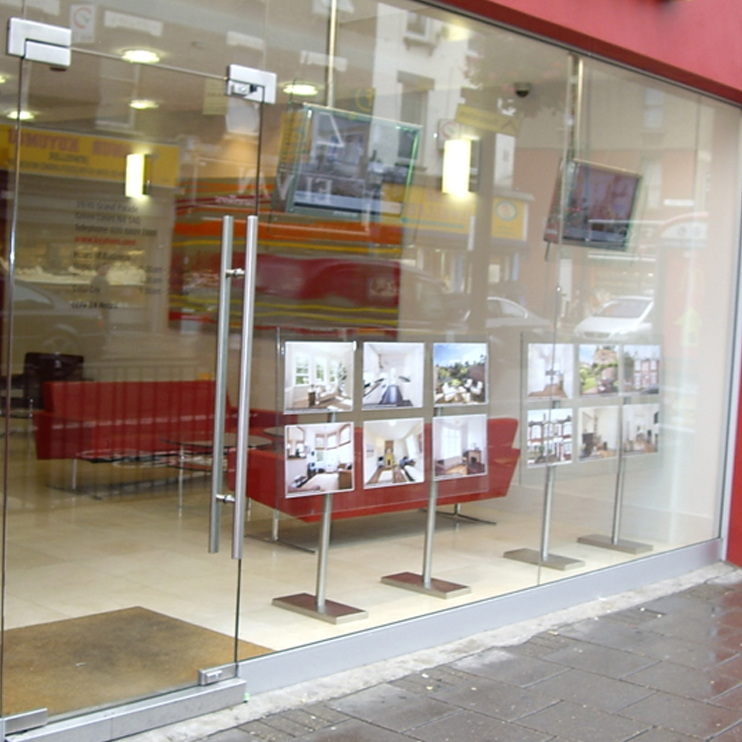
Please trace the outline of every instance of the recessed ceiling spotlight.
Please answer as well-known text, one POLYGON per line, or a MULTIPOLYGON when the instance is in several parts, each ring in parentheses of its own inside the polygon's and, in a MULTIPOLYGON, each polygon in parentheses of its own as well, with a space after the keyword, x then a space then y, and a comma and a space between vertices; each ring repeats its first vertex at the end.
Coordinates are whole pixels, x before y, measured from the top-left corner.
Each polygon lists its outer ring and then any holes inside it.
POLYGON ((134 99, 130 101, 129 106, 134 109, 139 110, 148 110, 155 109, 159 107, 159 103, 157 101, 149 99, 134 99))
POLYGON ((19 111, 17 110, 13 110, 6 113, 7 118, 14 120, 29 121, 35 118, 36 114, 30 111, 24 110, 19 111))
POLYGON ((157 64, 160 60, 160 55, 152 50, 140 49, 127 49, 122 54, 122 58, 126 61, 139 64, 157 64))
POLYGON ((319 91, 318 85, 311 83, 294 81, 283 84, 281 88, 283 92, 289 95, 304 97, 312 97, 317 95, 319 91))

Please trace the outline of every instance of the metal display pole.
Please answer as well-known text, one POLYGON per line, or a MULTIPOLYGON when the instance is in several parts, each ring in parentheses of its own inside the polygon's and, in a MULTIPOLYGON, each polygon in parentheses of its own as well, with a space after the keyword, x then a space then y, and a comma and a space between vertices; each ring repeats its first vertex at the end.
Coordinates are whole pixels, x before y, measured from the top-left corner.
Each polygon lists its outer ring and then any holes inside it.
POLYGON ((624 539, 620 537, 624 490, 625 464, 626 459, 624 453, 621 433, 623 429, 623 405, 619 407, 618 468, 616 479, 612 532, 610 536, 599 534, 593 534, 577 538, 579 543, 631 554, 640 554, 650 552, 654 549, 651 545, 624 539))
POLYGON ((431 483, 429 490, 423 560, 423 568, 422 575, 410 572, 402 572, 382 577, 381 582, 387 585, 398 587, 442 598, 457 597, 471 592, 471 588, 465 585, 438 579, 432 578, 432 565, 433 545, 435 529, 438 485, 435 475, 435 467, 434 459, 432 455, 430 471, 431 483))
POLYGON ((344 623, 353 620, 363 619, 369 617, 366 611, 326 599, 327 567, 327 562, 329 550, 332 513, 332 493, 326 493, 324 499, 319 541, 316 587, 316 594, 300 593, 273 599, 272 604, 300 614, 335 624, 344 623))
POLYGON ((556 465, 547 465, 546 478, 544 492, 544 506, 542 523, 541 546, 540 550, 524 548, 509 551, 504 553, 505 558, 564 571, 570 569, 585 566, 584 561, 549 553, 549 543, 552 515, 554 486, 556 465))

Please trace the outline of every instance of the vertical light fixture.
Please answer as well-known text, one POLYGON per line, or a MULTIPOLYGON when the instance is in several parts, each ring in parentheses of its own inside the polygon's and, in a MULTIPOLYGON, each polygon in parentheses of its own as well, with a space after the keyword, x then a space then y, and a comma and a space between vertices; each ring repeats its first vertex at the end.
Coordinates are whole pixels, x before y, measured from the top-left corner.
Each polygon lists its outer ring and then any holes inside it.
POLYGON ((132 153, 126 156, 125 191, 126 196, 132 198, 141 197, 145 195, 147 191, 147 158, 146 154, 132 153))
POLYGON ((452 139, 445 142, 443 154, 442 183, 442 192, 456 196, 463 196, 469 193, 471 158, 471 139, 452 139))

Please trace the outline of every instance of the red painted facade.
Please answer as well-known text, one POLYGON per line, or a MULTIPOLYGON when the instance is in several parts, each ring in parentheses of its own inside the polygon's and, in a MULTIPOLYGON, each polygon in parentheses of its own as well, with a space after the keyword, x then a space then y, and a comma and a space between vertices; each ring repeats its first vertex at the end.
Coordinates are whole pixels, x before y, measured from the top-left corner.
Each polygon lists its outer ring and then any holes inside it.
POLYGON ((616 60, 742 104, 742 5, 741 0, 445 0, 448 4, 475 14, 571 45, 583 51, 616 60))

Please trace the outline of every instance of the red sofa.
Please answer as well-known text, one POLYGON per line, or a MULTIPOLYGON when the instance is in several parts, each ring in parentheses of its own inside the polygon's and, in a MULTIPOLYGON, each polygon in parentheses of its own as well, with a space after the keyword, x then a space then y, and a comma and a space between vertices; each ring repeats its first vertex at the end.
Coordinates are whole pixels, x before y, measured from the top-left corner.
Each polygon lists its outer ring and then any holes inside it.
POLYGON ((213 381, 191 380, 185 381, 120 381, 104 382, 82 381, 47 382, 43 389, 44 408, 34 413, 36 451, 38 459, 75 459, 104 460, 126 455, 149 455, 179 451, 177 441, 202 438, 210 439, 213 433, 215 386, 213 381))
MULTIPOLYGON (((506 496, 521 452, 512 446, 518 427, 518 420, 511 418, 497 418, 487 420, 488 436, 486 473, 482 475, 438 480, 438 505, 447 505, 506 496)), ((324 495, 310 495, 298 497, 286 497, 283 438, 274 438, 272 446, 250 450, 248 458, 247 496, 254 500, 293 517, 309 522, 318 520, 322 516, 324 495)), ((357 428, 355 432, 353 468, 355 472, 354 489, 335 492, 333 496, 333 518, 345 518, 427 507, 430 482, 429 465, 425 482, 364 489, 362 478, 362 430, 357 428)), ((228 456, 228 483, 230 488, 234 488, 234 452, 228 456)), ((426 460, 430 462, 431 450, 430 425, 426 425, 426 460)), ((250 432, 260 433, 260 428, 254 426, 260 416, 254 415, 250 432)))

